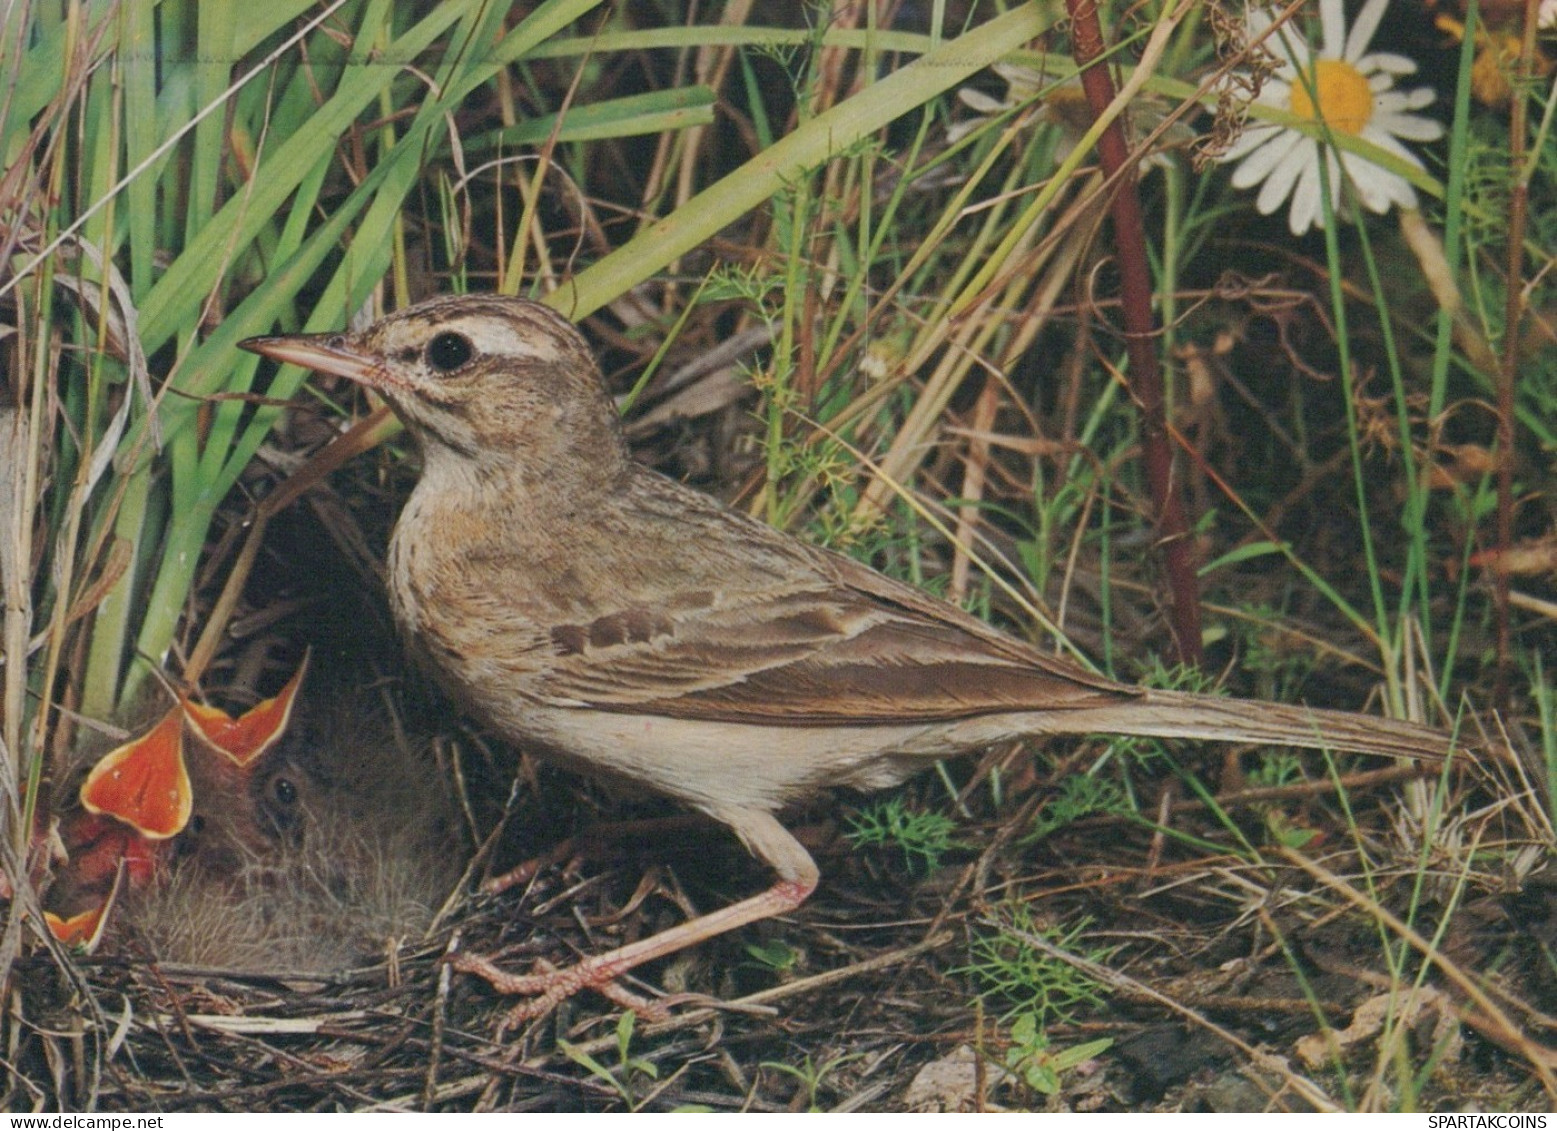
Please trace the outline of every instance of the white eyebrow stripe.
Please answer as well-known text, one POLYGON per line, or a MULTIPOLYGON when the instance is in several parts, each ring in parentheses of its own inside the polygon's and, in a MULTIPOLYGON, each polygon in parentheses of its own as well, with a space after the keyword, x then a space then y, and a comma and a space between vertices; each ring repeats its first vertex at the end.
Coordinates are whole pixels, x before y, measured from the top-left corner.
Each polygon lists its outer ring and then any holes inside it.
POLYGON ((554 362, 560 360, 560 354, 557 347, 557 340, 554 334, 543 332, 527 335, 516 332, 516 327, 512 324, 504 325, 504 335, 510 344, 505 352, 515 355, 526 356, 547 362, 554 362))
POLYGON ((551 327, 538 323, 521 323, 517 320, 506 318, 500 321, 489 319, 473 319, 460 329, 484 352, 529 359, 545 363, 554 363, 562 360, 563 356, 558 337, 551 327))

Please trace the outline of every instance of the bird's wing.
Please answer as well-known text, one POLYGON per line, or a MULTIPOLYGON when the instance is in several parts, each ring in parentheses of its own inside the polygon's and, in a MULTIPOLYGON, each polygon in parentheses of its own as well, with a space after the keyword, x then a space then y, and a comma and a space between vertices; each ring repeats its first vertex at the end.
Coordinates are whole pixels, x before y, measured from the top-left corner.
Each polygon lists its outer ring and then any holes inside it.
POLYGON ((967 614, 838 555, 808 549, 808 570, 790 570, 781 590, 768 585, 682 591, 651 607, 627 607, 584 623, 554 626, 538 686, 548 701, 621 712, 649 712, 683 718, 771 724, 880 723, 927 722, 1018 710, 1089 709, 1136 698, 1141 692, 1094 675, 1001 634, 967 614))

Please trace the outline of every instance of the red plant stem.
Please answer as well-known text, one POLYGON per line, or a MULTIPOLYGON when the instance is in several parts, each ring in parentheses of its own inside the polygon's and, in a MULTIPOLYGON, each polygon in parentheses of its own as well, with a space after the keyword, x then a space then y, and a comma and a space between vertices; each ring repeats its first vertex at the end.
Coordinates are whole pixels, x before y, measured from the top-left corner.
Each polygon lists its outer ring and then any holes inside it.
MULTIPOLYGON (((1136 167, 1125 137, 1122 117, 1114 120, 1100 137, 1098 151, 1105 174, 1114 188, 1110 204, 1120 276, 1125 345, 1129 366, 1129 390, 1140 411, 1143 457, 1162 550, 1163 568, 1171 603, 1170 617, 1177 661, 1199 666, 1202 656, 1198 586, 1186 512, 1174 472, 1174 453, 1167 424, 1163 378, 1156 351, 1156 327, 1152 309, 1153 288, 1137 185, 1136 167)), ((1092 113, 1100 117, 1115 97, 1115 87, 1106 65, 1094 65, 1106 50, 1095 0, 1066 0, 1072 23, 1073 51, 1092 113)))
POLYGON ((1509 552, 1513 539, 1513 502, 1512 479, 1515 438, 1515 383, 1520 357, 1520 328, 1524 311, 1523 244, 1527 224, 1528 184, 1525 160, 1528 102, 1532 79, 1539 0, 1526 0, 1523 41, 1511 101, 1509 143, 1510 167, 1513 173, 1508 202, 1506 300, 1501 362, 1497 390, 1497 567, 1493 571, 1497 650, 1494 683, 1494 706, 1505 714, 1510 708, 1509 674, 1511 659, 1509 552))

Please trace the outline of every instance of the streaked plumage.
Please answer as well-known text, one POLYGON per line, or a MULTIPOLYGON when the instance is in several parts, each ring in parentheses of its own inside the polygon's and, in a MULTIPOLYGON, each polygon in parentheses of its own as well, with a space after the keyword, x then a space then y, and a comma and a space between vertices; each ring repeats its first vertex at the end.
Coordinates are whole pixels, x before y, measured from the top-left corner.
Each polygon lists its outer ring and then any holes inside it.
POLYGON ((935 759, 1022 735, 1109 733, 1276 743, 1400 756, 1443 755, 1449 738, 1430 728, 1358 715, 1157 691, 1117 684, 999 632, 970 615, 845 557, 803 543, 633 462, 599 371, 584 340, 567 321, 540 304, 495 295, 439 298, 390 316, 359 333, 251 339, 244 348, 361 382, 382 393, 422 446, 425 466, 391 539, 390 588, 397 618, 411 646, 458 702, 504 736, 584 772, 624 778, 687 803, 730 826, 781 878, 770 891, 570 970, 516 978, 468 961, 501 988, 539 995, 522 1013, 536 1013, 583 985, 600 985, 633 965, 797 904, 815 887, 816 865, 772 815, 785 804, 831 786, 881 787, 898 781, 935 759))

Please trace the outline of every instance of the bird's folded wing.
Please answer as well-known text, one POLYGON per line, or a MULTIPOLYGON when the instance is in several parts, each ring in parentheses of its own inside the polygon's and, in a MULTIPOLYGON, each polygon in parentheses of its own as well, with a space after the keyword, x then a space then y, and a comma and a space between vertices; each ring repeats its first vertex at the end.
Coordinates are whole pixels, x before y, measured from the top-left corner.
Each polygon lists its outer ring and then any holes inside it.
POLYGON ((1043 654, 905 586, 901 587, 861 568, 871 590, 853 587, 849 576, 785 593, 704 593, 651 610, 632 607, 585 623, 557 626, 551 633, 552 650, 538 685, 547 700, 607 710, 737 722, 807 725, 834 723, 876 724, 924 722, 1011 711, 1084 709, 1129 700, 1140 693, 1043 654))

